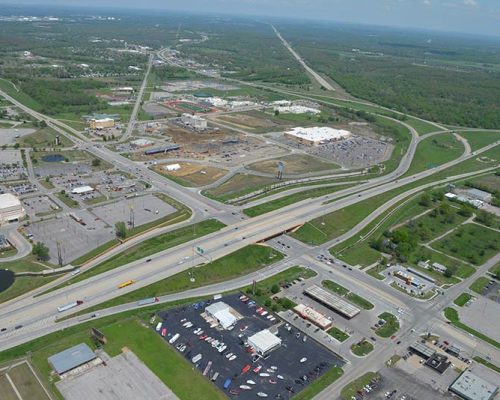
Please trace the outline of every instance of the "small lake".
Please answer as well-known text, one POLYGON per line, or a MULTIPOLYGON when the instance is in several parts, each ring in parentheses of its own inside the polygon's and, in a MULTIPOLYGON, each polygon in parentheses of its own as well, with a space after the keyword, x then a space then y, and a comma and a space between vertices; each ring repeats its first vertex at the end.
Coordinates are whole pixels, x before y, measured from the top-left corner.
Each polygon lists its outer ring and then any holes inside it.
POLYGON ((9 288, 14 282, 15 281, 15 277, 13 272, 9 270, 1 269, 0 270, 0 292, 2 292, 9 288))
POLYGON ((47 162, 61 162, 65 160, 65 158, 63 155, 59 154, 48 154, 50 155, 45 155, 41 157, 42 161, 47 162))

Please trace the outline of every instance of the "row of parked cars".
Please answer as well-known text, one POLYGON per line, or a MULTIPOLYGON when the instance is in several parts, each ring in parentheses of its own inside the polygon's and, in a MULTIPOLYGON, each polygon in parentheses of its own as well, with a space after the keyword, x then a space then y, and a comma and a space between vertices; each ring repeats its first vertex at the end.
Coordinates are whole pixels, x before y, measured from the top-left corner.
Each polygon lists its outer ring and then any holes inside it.
POLYGON ((242 302, 246 304, 250 308, 256 308, 255 312, 260 315, 264 317, 265 317, 272 322, 273 322, 277 319, 262 307, 257 307, 256 302, 245 295, 241 295, 239 298, 242 302))

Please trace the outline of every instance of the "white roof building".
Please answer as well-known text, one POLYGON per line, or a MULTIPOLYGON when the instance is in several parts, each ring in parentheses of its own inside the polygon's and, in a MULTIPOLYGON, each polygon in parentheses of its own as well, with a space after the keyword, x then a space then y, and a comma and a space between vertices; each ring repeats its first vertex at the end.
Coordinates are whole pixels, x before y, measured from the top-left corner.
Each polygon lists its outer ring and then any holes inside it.
POLYGON ((236 316, 231 313, 231 307, 223 302, 218 302, 212 304, 205 309, 206 314, 210 317, 216 320, 221 325, 223 329, 227 329, 233 326, 237 321, 236 316))
POLYGON ((14 195, 10 193, 6 193, 4 194, 0 194, 0 225, 20 220, 27 214, 18 198, 14 195))
POLYGON ((177 164, 170 164, 165 166, 164 169, 165 169, 170 172, 172 171, 176 171, 181 169, 181 168, 180 164, 176 163, 177 164))
POLYGON ((314 108, 300 105, 293 105, 289 106, 276 106, 274 107, 274 111, 278 111, 280 113, 301 114, 315 114, 315 115, 320 113, 322 112, 318 109, 314 108))
POLYGON ((306 143, 311 144, 317 144, 344 139, 350 136, 352 133, 346 130, 341 130, 329 127, 312 127, 306 128, 300 127, 296 127, 289 131, 285 132, 285 135, 306 143))
POLYGON ((71 192, 73 194, 77 194, 79 195, 89 193, 94 191, 94 188, 90 187, 92 186, 84 185, 86 186, 77 187, 72 189, 71 192))
POLYGON ((267 354, 272 351, 281 346, 281 339, 274 335, 267 328, 253 335, 248 338, 248 343, 258 354, 263 355, 267 354))

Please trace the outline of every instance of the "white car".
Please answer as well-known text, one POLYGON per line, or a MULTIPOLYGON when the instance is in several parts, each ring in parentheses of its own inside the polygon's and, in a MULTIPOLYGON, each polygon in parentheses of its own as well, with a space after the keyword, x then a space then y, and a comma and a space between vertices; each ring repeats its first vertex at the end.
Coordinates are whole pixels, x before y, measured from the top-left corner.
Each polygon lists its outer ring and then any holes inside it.
POLYGON ((236 355, 232 355, 229 359, 229 361, 232 361, 236 359, 238 357, 236 355))
POLYGON ((229 352, 231 353, 229 353, 225 356, 228 360, 232 355, 233 357, 233 353, 229 352))

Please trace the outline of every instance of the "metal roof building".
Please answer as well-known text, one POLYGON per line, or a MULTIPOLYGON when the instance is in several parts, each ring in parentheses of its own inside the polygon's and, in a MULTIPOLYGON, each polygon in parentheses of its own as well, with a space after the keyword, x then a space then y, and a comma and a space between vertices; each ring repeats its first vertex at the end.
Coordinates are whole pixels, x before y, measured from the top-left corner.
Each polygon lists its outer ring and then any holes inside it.
POLYGON ((227 329, 234 325, 237 321, 237 319, 231 312, 231 307, 223 302, 218 302, 212 304, 205 309, 206 314, 211 317, 215 319, 224 329, 227 329))
POLYGON ((257 353, 261 355, 265 355, 269 353, 280 346, 281 346, 281 339, 274 335, 269 330, 265 329, 255 334, 248 338, 248 343, 257 353))
POLYGON ((467 195, 475 199, 477 199, 486 203, 487 203, 491 202, 492 198, 493 197, 491 193, 481 190, 473 188, 467 191, 467 195))
POLYGON ((456 394, 466 400, 492 400, 498 391, 498 387, 484 380, 478 376, 467 370, 456 379, 449 388, 451 392, 456 394))
POLYGON ((435 351, 426 345, 422 343, 418 342, 415 342, 415 343, 409 346, 409 348, 417 353, 423 357, 423 358, 428 359, 434 355, 435 351))
POLYGON ((67 349, 48 358, 48 361, 59 375, 61 375, 65 373, 91 361, 97 358, 94 352, 84 343, 82 343, 67 349))
POLYGON ((304 290, 304 294, 310 297, 329 308, 346 317, 350 319, 359 314, 360 313, 360 309, 351 304, 334 294, 316 285, 312 285, 312 286, 304 290))

